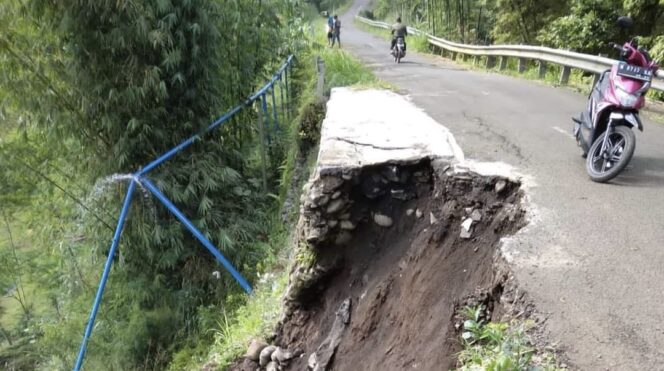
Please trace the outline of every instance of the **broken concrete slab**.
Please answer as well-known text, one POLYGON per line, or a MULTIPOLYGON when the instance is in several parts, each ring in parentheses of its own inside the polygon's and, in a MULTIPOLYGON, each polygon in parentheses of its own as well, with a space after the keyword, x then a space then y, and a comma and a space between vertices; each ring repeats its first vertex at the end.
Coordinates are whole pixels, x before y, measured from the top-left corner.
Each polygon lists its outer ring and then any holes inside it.
POLYGON ((390 91, 373 89, 365 90, 355 90, 347 88, 334 88, 327 106, 327 114, 321 129, 321 141, 318 159, 318 170, 322 172, 326 169, 354 168, 385 163, 406 163, 420 160, 424 158, 438 158, 454 162, 463 161, 463 154, 449 130, 442 126, 404 97, 390 91))

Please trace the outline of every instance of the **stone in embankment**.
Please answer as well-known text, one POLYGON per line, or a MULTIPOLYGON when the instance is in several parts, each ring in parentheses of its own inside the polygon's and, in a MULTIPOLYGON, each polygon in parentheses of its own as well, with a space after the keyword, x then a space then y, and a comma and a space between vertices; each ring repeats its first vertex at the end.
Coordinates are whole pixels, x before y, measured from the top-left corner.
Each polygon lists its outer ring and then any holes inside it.
POLYGON ((386 228, 392 226, 393 222, 392 218, 386 215, 376 213, 373 218, 374 222, 379 226, 386 228))
POLYGON ((259 340, 253 339, 250 344, 246 354, 245 357, 253 361, 259 361, 260 354, 262 350, 268 346, 269 345, 264 342, 259 340))

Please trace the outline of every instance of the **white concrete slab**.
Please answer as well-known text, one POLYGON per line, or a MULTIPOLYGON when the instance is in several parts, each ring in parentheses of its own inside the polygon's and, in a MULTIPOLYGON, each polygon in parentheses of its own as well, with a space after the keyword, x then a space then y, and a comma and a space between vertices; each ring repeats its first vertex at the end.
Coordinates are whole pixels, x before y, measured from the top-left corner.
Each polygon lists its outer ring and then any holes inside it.
POLYGON ((318 171, 328 168, 356 168, 390 162, 413 162, 425 158, 440 158, 455 162, 463 161, 463 153, 449 130, 437 122, 403 96, 390 91, 373 89, 365 90, 355 90, 348 88, 334 88, 327 106, 327 113, 321 129, 321 141, 318 159, 318 171))

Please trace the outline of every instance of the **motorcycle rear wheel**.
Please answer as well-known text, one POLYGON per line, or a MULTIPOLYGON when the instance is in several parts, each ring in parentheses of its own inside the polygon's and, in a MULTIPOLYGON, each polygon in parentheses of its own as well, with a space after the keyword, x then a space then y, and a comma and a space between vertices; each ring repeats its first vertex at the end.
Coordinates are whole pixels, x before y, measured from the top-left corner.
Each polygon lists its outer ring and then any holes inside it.
POLYGON ((603 183, 607 182, 617 176, 627 165, 631 159, 634 153, 636 140, 633 131, 629 128, 625 126, 617 126, 613 130, 609 137, 607 144, 607 150, 603 152, 602 145, 607 132, 604 133, 594 142, 589 151, 586 160, 586 170, 591 180, 596 182, 603 183))

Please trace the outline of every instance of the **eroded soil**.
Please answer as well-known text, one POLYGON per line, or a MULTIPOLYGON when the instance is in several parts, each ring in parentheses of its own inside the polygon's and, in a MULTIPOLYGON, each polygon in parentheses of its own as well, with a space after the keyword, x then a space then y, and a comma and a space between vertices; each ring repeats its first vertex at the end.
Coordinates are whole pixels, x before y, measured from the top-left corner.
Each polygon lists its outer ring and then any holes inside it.
MULTIPOLYGON (((461 306, 482 301, 490 312, 499 313, 508 278, 508 273, 498 267, 496 249, 501 238, 518 230, 523 225, 523 212, 520 207, 519 185, 504 178, 486 177, 470 173, 457 173, 444 164, 434 164, 426 160, 416 164, 402 165, 394 164, 362 169, 327 190, 345 201, 345 207, 335 210, 354 225, 349 242, 329 237, 309 244, 324 267, 306 286, 290 297, 288 315, 279 328, 275 343, 287 349, 302 351, 301 355, 282 368, 289 370, 305 370, 309 367, 331 370, 447 370, 455 367, 456 353, 461 349, 454 317, 461 306), (347 324, 340 320, 339 309, 347 298, 350 302, 347 324), (376 219, 376 215, 388 216, 390 223, 376 219), (312 353, 316 353, 318 365, 312 364, 312 353)), ((339 216, 327 212, 324 205, 315 205, 308 211, 305 203, 303 216, 316 219, 316 225, 322 225, 320 219, 337 220, 328 224, 337 226, 339 216)), ((259 365, 245 360, 233 369, 255 371, 259 365)))

